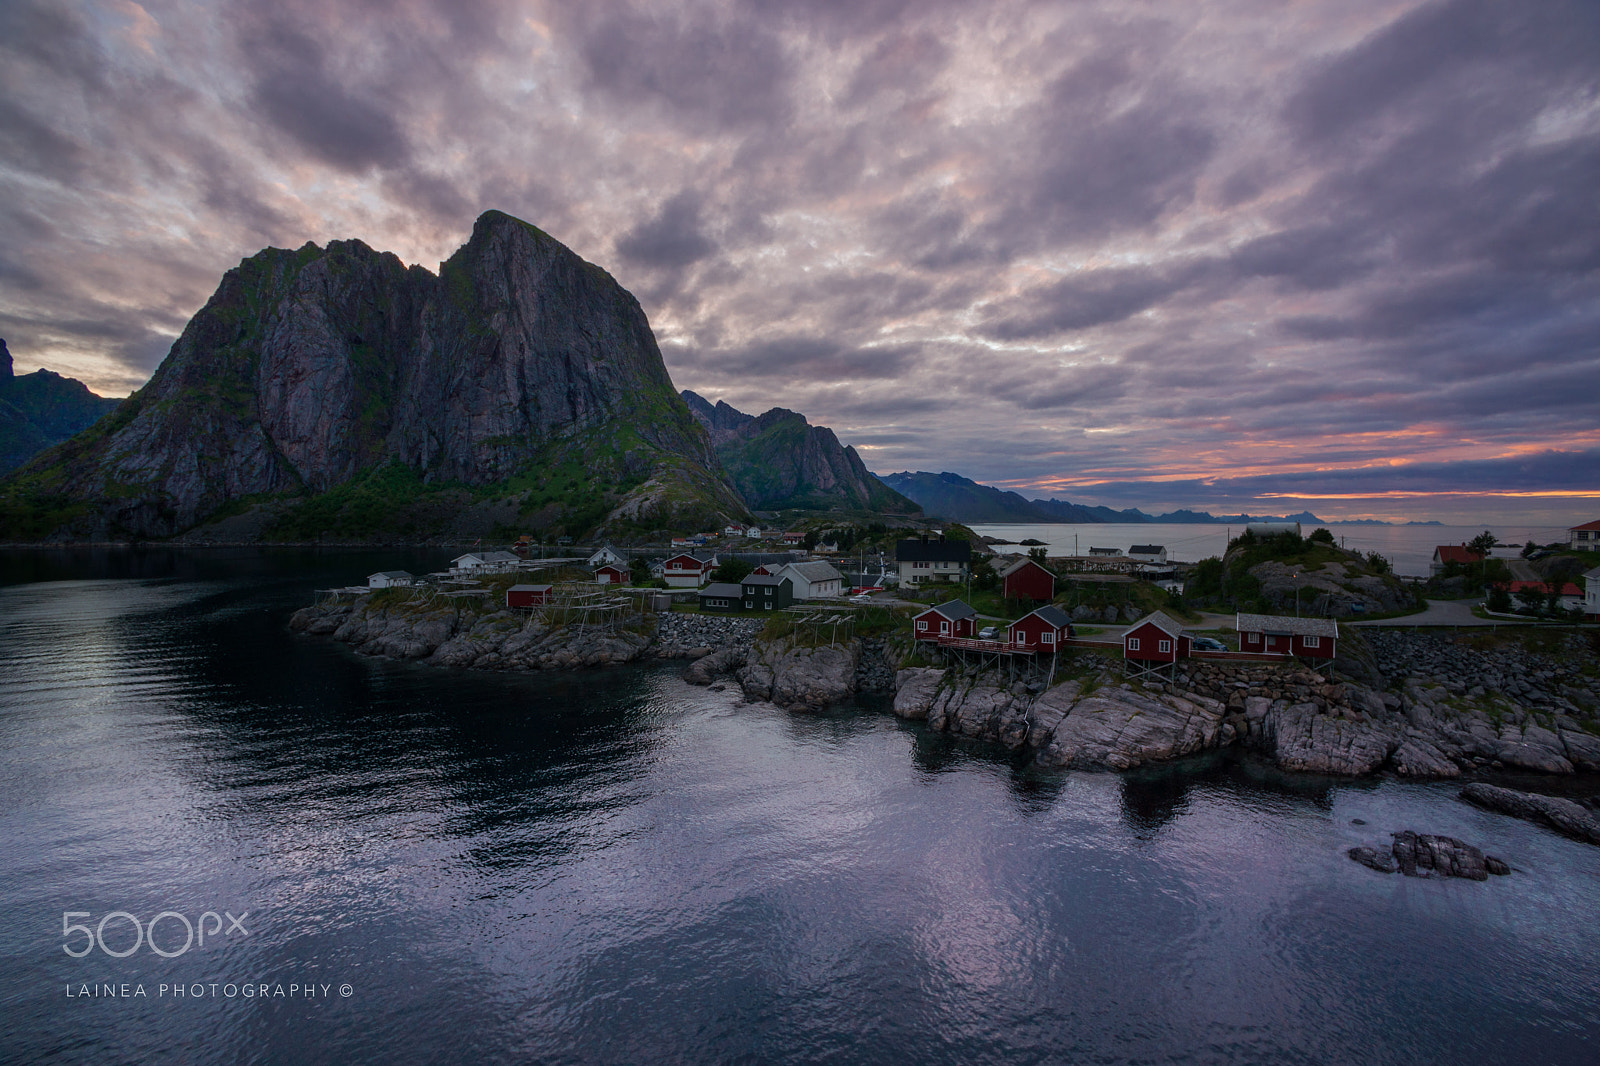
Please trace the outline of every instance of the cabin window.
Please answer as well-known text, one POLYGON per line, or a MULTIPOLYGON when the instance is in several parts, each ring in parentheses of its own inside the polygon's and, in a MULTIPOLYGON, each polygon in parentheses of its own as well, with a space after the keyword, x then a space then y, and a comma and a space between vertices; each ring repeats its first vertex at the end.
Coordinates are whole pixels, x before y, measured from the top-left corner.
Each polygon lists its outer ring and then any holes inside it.
POLYGON ((1162 653, 1170 653, 1172 649, 1172 642, 1169 640, 1161 640, 1159 643, 1159 651, 1162 653))
POLYGON ((949 632, 950 625, 948 621, 941 621, 940 626, 940 630, 941 634, 948 634, 949 632))
POLYGON ((1140 651, 1140 639, 1136 637, 1127 639, 1127 650, 1132 651, 1140 651))
POLYGON ((1316 636, 1306 636, 1302 638, 1304 647, 1311 648, 1319 647, 1320 643, 1320 638, 1316 636))
POLYGON ((1055 643, 1055 636, 1053 632, 1046 631, 1041 636, 1041 642, 1045 644, 1051 644, 1055 643))
POLYGON ((1260 635, 1255 633, 1251 633, 1246 635, 1246 641, 1251 644, 1255 644, 1260 642, 1260 635))
POLYGON ((926 631, 928 627, 928 623, 924 620, 917 623, 917 627, 919 631, 926 631))

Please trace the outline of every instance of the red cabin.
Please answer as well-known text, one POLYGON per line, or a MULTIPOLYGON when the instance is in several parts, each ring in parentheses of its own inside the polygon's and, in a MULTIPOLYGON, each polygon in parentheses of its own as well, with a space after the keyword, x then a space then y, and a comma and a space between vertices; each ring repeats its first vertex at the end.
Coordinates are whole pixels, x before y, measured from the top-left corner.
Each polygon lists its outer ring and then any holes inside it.
POLYGON ((1008 642, 1017 648, 1034 651, 1053 652, 1065 641, 1075 634, 1069 618, 1062 610, 1052 605, 1047 605, 1012 623, 1008 628, 1008 642))
POLYGON ((507 591, 506 605, 510 608, 530 608, 544 604, 553 586, 549 584, 521 584, 511 586, 507 591))
POLYGON ((1031 557, 1014 562, 1000 572, 1004 599, 1025 599, 1048 603, 1054 599, 1054 575, 1031 557))
POLYGON ((1176 663, 1180 658, 1188 658, 1192 653, 1192 638, 1177 621, 1158 610, 1130 626, 1123 635, 1124 659, 1149 669, 1176 663))
POLYGON ((974 608, 959 599, 934 606, 913 618, 913 634, 915 639, 936 641, 940 636, 973 638, 976 630, 977 613, 974 608))
POLYGON ((1338 633, 1336 622, 1330 619, 1236 613, 1236 624, 1241 652, 1331 660, 1335 658, 1338 633))
POLYGON ((601 584, 626 584, 629 578, 629 572, 615 565, 608 564, 597 568, 594 572, 594 580, 601 584))

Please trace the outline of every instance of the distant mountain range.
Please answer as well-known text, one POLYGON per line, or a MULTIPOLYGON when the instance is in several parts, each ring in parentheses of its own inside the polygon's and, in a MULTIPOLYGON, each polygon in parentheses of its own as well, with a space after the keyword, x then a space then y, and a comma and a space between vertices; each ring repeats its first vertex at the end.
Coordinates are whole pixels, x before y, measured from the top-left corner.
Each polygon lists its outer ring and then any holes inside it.
POLYGON ((749 506, 756 509, 854 510, 903 515, 918 514, 922 508, 869 473, 853 447, 842 446, 831 428, 810 425, 800 413, 776 407, 757 417, 741 412, 722 401, 714 405, 687 389, 680 394, 709 435, 718 458, 749 506))
POLYGON ((1102 506, 1088 506, 1055 499, 1027 499, 1020 494, 984 485, 950 472, 934 473, 920 471, 878 475, 882 482, 919 505, 931 515, 963 523, 1102 523, 1241 524, 1254 521, 1290 521, 1305 524, 1327 524, 1309 511, 1284 516, 1218 515, 1184 509, 1154 516, 1135 508, 1116 510, 1102 506))
POLYGON ((104 398, 93 393, 81 382, 44 369, 18 376, 14 372, 13 360, 4 340, 0 338, 0 474, 13 469, 47 447, 64 441, 85 429, 118 406, 121 400, 104 398))

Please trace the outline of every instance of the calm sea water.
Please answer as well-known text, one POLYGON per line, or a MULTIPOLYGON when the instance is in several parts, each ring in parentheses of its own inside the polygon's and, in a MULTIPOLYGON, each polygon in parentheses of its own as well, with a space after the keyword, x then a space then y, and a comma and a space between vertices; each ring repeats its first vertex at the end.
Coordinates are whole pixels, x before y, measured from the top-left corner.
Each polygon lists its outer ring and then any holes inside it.
POLYGON ((463 674, 361 659, 328 642, 289 635, 284 619, 315 588, 384 567, 437 565, 438 559, 348 555, 162 552, 0 555, 0 1061, 41 1062, 1042 1063, 1046 1062, 1593 1063, 1600 1034, 1600 850, 1461 804, 1448 786, 1287 778, 1243 762, 1204 761, 1137 775, 1029 773, 995 750, 952 741, 868 708, 804 717, 683 684, 671 667, 526 678, 463 674), (1508 859, 1517 873, 1485 883, 1419 881, 1375 874, 1344 858, 1344 849, 1405 828, 1458 835, 1508 859), (156 928, 156 945, 174 954, 204 912, 207 941, 169 959, 139 943, 118 910, 156 928), (83 959, 84 933, 63 936, 63 915, 102 934, 83 959))
MULTIPOLYGON (((1076 549, 1087 555, 1089 547, 1113 547, 1126 551, 1134 544, 1161 544, 1167 548, 1169 560, 1189 562, 1223 554, 1230 531, 1235 537, 1244 530, 1242 526, 1152 523, 1148 524, 1018 524, 970 526, 976 533, 1015 541, 1032 538, 1048 544, 1052 554, 1070 554, 1076 549)), ((1427 577, 1434 549, 1440 545, 1465 543, 1488 529, 1503 543, 1521 545, 1531 539, 1540 544, 1566 539, 1566 528, 1498 525, 1476 526, 1375 526, 1328 522, 1324 527, 1333 532, 1342 545, 1363 552, 1377 551, 1389 558, 1397 574, 1427 577)), ((1302 531, 1308 535, 1316 526, 1305 526, 1302 531)))

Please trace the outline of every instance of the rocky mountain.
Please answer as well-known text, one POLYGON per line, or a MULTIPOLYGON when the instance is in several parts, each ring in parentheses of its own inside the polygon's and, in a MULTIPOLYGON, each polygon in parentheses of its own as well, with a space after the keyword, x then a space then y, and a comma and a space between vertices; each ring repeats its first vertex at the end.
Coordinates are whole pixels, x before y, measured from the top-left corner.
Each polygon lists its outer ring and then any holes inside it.
POLYGON ((37 457, 0 486, 0 536, 10 539, 198 536, 397 539, 545 529, 577 534, 599 525, 609 533, 704 526, 749 514, 716 459, 709 438, 672 386, 642 307, 611 276, 526 222, 492 210, 478 218, 470 238, 435 274, 354 240, 262 251, 228 272, 146 385, 86 433, 37 457))
POLYGON ((755 509, 861 510, 887 514, 914 514, 921 511, 917 504, 880 482, 866 468, 854 448, 841 445, 831 429, 810 425, 801 414, 778 407, 757 416, 746 414, 721 401, 714 405, 691 391, 681 393, 692 414, 708 432, 718 456, 747 503, 755 509))
POLYGON ((47 447, 62 442, 88 427, 118 405, 120 401, 101 397, 93 393, 81 382, 44 369, 19 376, 15 374, 12 357, 4 340, 0 338, 0 473, 13 469, 47 447))

